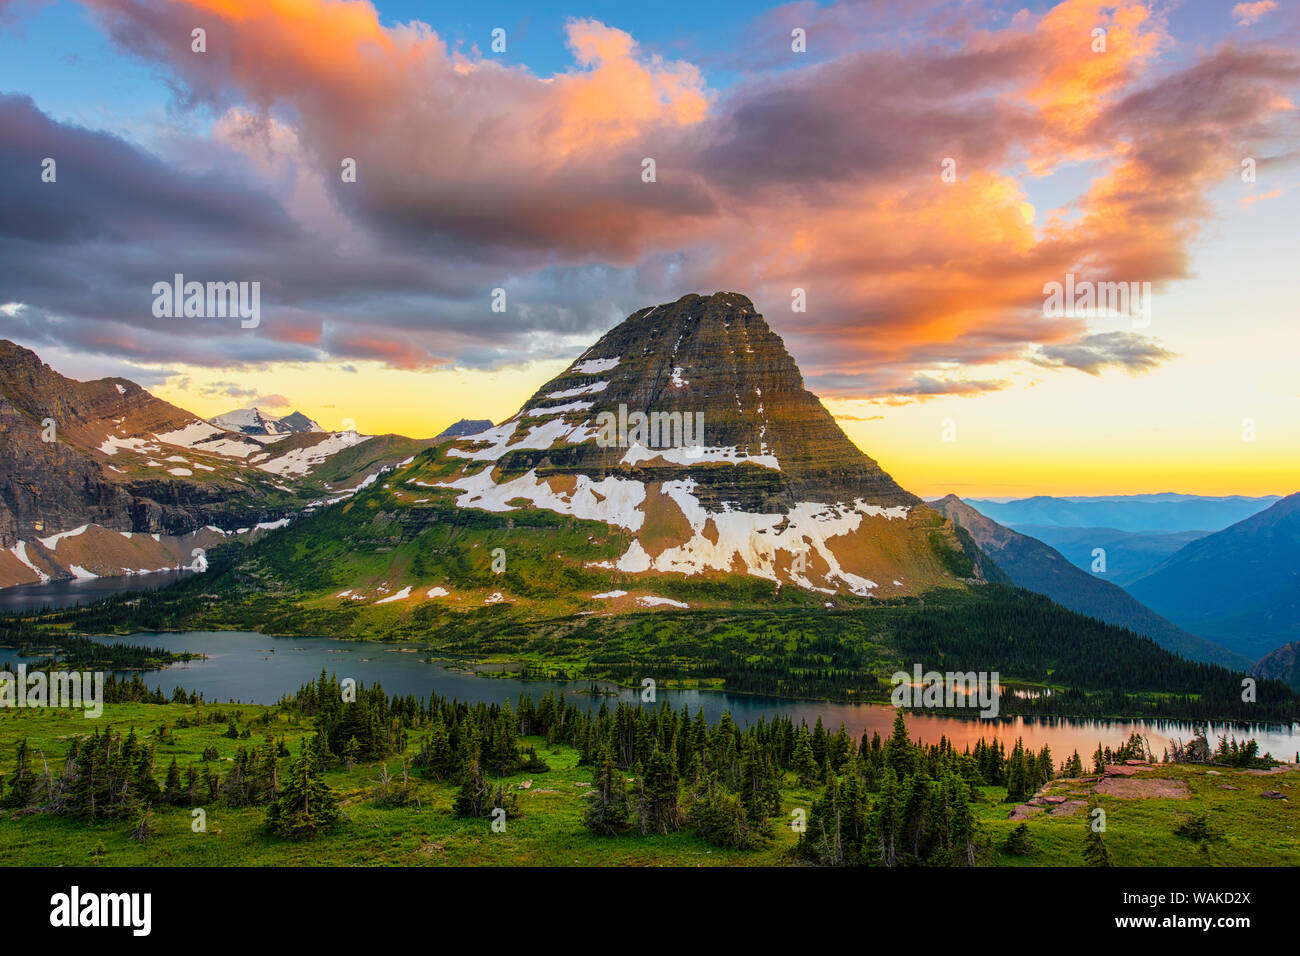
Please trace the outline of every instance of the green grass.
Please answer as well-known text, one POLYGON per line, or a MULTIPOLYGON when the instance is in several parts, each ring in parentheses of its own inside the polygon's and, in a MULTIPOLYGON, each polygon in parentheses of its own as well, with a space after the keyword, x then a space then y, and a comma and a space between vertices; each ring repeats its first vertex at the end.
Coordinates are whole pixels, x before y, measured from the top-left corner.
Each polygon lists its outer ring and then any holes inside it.
MULTIPOLYGON (((1186 781, 1192 793, 1188 799, 1122 799, 1100 794, 1095 799, 1106 815, 1105 843, 1116 866, 1147 867, 1188 866, 1300 866, 1300 786, 1300 772, 1263 776, 1221 768, 1162 765, 1155 770, 1136 775, 1135 779, 1164 778, 1186 781), (1220 834, 1214 839, 1200 843, 1175 835, 1174 830, 1187 817, 1206 810, 1220 834), (1261 798, 1264 790, 1280 790, 1291 798, 1286 801, 1261 798), (1234 792, 1219 789, 1224 784, 1240 788, 1234 792)), ((1012 804, 980 804, 978 814, 993 838, 995 854, 992 864, 1014 866, 1079 865, 1085 830, 1090 820, 1087 807, 1070 816, 1052 817, 1043 812, 1027 822, 1038 850, 1024 857, 1006 853, 1000 848, 1017 823, 1007 819, 1012 804)), ((1006 795, 1002 788, 985 788, 991 799, 999 801, 1006 795)), ((1058 783, 1052 788, 1062 793, 1085 788, 1058 783)))
MULTIPOLYGON (((0 865, 206 866, 391 865, 670 865, 791 865, 796 837, 786 823, 793 808, 811 809, 816 794, 787 780, 773 844, 758 851, 720 851, 687 831, 665 836, 597 838, 583 827, 584 795, 592 778, 591 768, 577 766, 578 751, 566 746, 551 748, 541 738, 526 738, 551 766, 551 772, 504 777, 507 787, 531 780, 531 788, 519 791, 520 815, 507 821, 505 833, 493 833, 489 821, 457 819, 451 811, 456 785, 416 779, 420 807, 382 808, 369 800, 379 764, 327 771, 325 780, 340 793, 348 821, 305 844, 286 842, 266 833, 263 808, 207 807, 207 832, 192 832, 190 808, 155 808, 156 836, 145 845, 129 840, 133 819, 91 823, 47 814, 0 811, 0 865)), ((1189 800, 1098 798, 1107 815, 1106 843, 1117 866, 1224 865, 1300 866, 1300 810, 1294 803, 1260 798, 1266 788, 1289 793, 1300 774, 1254 775, 1226 770, 1214 777, 1201 767, 1163 767, 1146 774, 1187 780, 1193 794, 1189 800), (1174 828, 1192 812, 1208 811, 1221 836, 1202 845, 1175 835, 1174 828), (1225 782, 1241 790, 1219 790, 1225 782)), ((132 726, 142 738, 167 722, 172 740, 158 743, 156 771, 160 782, 173 755, 183 770, 211 745, 225 759, 241 746, 258 745, 266 732, 283 737, 293 752, 310 725, 275 709, 253 705, 109 704, 98 722, 64 711, 11 711, 0 713, 0 769, 11 773, 16 742, 26 736, 38 768, 42 751, 57 774, 70 737, 109 725, 123 731, 132 726), (174 727, 182 715, 192 722, 217 708, 253 730, 251 741, 225 738, 226 722, 174 727), (270 713, 268 726, 256 721, 270 713)), ((1040 815, 1028 822, 1036 852, 1019 858, 999 849, 1015 825, 1002 788, 989 787, 975 810, 991 841, 991 865, 1034 866, 1077 865, 1089 814, 1055 818, 1040 815)), ((400 774, 401 758, 387 760, 390 773, 400 774)))

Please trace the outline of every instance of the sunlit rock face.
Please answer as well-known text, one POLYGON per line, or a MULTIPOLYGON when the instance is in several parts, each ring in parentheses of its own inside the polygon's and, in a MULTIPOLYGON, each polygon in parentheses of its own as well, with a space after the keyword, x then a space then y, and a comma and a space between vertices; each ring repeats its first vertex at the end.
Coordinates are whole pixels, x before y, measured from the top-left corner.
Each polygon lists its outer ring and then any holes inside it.
POLYGON ((960 546, 945 520, 908 492, 849 441, 815 395, 807 390, 794 360, 746 296, 723 292, 641 309, 599 339, 564 372, 542 387, 508 421, 449 443, 442 453, 459 466, 442 484, 458 490, 458 506, 497 511, 533 506, 610 524, 631 533, 627 552, 609 566, 626 572, 683 574, 744 573, 820 591, 870 596, 912 593, 954 580, 948 553, 960 554, 960 546))

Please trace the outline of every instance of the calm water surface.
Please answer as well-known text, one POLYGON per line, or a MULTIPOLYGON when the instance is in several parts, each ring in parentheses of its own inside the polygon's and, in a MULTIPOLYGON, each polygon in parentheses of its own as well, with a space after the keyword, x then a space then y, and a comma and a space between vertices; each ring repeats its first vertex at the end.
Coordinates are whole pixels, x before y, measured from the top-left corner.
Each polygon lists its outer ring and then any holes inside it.
MULTIPOLYGON (((380 682, 387 693, 427 697, 430 692, 465 701, 515 703, 524 692, 536 699, 551 690, 565 694, 571 703, 598 709, 601 701, 586 694, 591 682, 525 681, 509 677, 481 677, 428 661, 431 652, 421 646, 352 642, 328 638, 274 638, 251 632, 186 632, 178 633, 139 633, 127 637, 106 639, 206 654, 208 659, 177 664, 145 675, 147 682, 169 692, 176 686, 203 693, 207 699, 269 704, 319 676, 322 669, 369 685, 380 682)), ((1005 741, 1021 737, 1035 749, 1048 744, 1059 761, 1076 749, 1087 759, 1099 742, 1113 747, 1135 731, 1146 736, 1157 755, 1173 739, 1189 740, 1195 727, 1179 722, 1087 720, 965 720, 953 717, 911 713, 907 722, 912 735, 930 744, 945 735, 959 746, 995 736, 1005 741)), ((700 708, 711 722, 727 710, 740 725, 784 714, 813 726, 819 716, 832 732, 842 723, 854 737, 877 731, 886 737, 892 728, 893 708, 881 705, 816 702, 705 691, 659 689, 657 700, 679 710, 685 705, 693 715, 700 708)), ((1210 726, 1211 740, 1223 732, 1241 739, 1252 736, 1273 756, 1293 760, 1300 749, 1300 724, 1289 727, 1257 726, 1253 728, 1210 726)), ((639 701, 639 690, 609 687, 617 694, 608 700, 639 701)), ((16 659, 15 651, 0 649, 0 665, 16 659)))
POLYGON ((92 602, 124 593, 155 590, 178 581, 193 571, 161 571, 148 574, 93 578, 24 585, 0 589, 0 614, 47 609, 53 610, 92 602))

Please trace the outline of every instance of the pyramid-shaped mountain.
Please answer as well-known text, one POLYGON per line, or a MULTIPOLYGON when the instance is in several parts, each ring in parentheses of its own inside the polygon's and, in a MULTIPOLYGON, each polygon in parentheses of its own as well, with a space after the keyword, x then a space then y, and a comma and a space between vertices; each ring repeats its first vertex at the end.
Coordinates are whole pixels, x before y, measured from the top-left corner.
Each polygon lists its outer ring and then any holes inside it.
POLYGON ((482 432, 454 439, 441 448, 437 482, 415 474, 405 480, 421 486, 455 489, 457 507, 502 512, 531 507, 604 522, 628 534, 628 546, 619 558, 596 565, 635 574, 746 574, 831 594, 884 596, 914 593, 973 573, 949 522, 899 485, 849 440, 805 384, 794 360, 746 296, 723 291, 642 309, 608 332, 560 375, 538 390, 511 419, 482 432))

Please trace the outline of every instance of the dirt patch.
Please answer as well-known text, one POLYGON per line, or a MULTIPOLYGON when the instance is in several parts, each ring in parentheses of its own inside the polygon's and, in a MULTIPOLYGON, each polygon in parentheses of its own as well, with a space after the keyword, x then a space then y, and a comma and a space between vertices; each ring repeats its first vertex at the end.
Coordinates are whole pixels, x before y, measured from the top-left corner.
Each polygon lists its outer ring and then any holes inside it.
POLYGON ((1029 819, 1043 812, 1043 808, 1022 804, 1014 808, 1008 819, 1012 821, 1020 821, 1029 819))
POLYGON ((1107 765, 1104 769, 1104 777, 1126 777, 1131 776, 1137 773, 1148 771, 1155 769, 1153 766, 1145 764, 1132 765, 1125 764, 1121 765, 1107 765))
POLYGON ((1068 816, 1072 815, 1087 807, 1087 801, 1083 800, 1071 800, 1053 807, 1048 814, 1053 817, 1068 816))
POLYGON ((1096 787, 1097 793, 1123 799, 1189 799, 1190 789, 1185 781, 1170 779, 1126 779, 1119 776, 1102 780, 1096 787))

